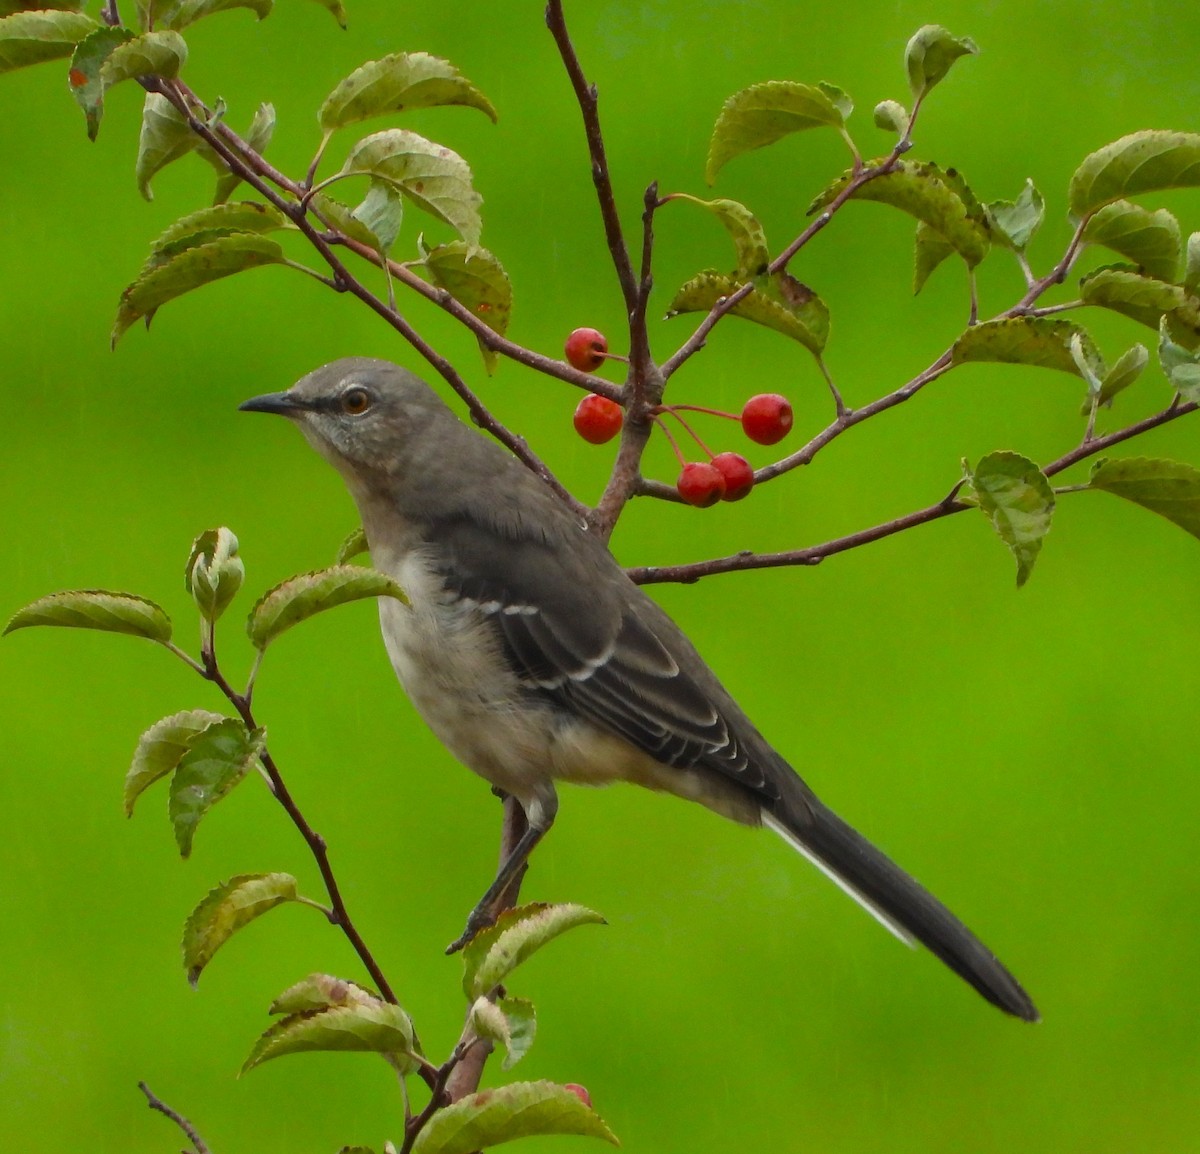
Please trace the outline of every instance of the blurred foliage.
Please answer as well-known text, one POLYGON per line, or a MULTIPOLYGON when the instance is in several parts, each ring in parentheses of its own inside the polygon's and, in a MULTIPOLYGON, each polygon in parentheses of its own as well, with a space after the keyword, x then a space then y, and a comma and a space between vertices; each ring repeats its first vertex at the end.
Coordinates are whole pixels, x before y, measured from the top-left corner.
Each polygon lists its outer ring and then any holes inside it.
MULTIPOLYGON (((1200 1102, 1195 739, 1184 719, 1195 693, 1200 553, 1174 526, 1126 503, 1086 494, 1061 501, 1034 579, 1021 591, 983 519, 967 514, 804 569, 756 573, 655 590, 762 728, 829 802, 944 898, 1027 982, 1046 1020, 1034 1029, 1001 1018, 927 956, 910 956, 777 842, 637 790, 566 791, 556 829, 536 854, 525 894, 604 909, 609 928, 565 940, 523 975, 542 1026, 522 1077, 574 1077, 632 1150, 756 1149, 1092 1152, 1189 1149, 1200 1102)), ((339 483, 286 429, 238 417, 237 404, 343 354, 382 355, 424 372, 413 353, 363 308, 279 267, 204 287, 107 351, 115 307, 155 235, 211 199, 209 169, 192 156, 159 173, 148 205, 134 180, 141 93, 128 82, 110 91, 95 144, 63 81, 64 62, 7 74, 0 89, 0 204, 11 231, 0 260, 8 438, 1 459, 5 613, 55 588, 136 588, 190 621, 181 563, 197 528, 232 525, 254 589, 330 564, 355 515, 339 483)), ((346 945, 290 904, 228 944, 193 994, 177 957, 181 920, 221 876, 284 868, 313 890, 316 870, 266 792, 243 788, 181 865, 163 821, 121 822, 121 783, 139 732, 182 706, 214 708, 186 669, 139 641, 59 631, 10 637, 0 649, 5 739, 0 866, 6 879, 0 1129, 30 1151, 162 1152, 179 1138, 144 1109, 139 1077, 195 1121, 216 1152, 328 1150, 397 1133, 398 1102, 387 1070, 316 1054, 232 1080, 273 994, 299 973, 353 969, 346 945)), ((1196 131, 1198 25, 1186 7, 1081 3, 870 3, 802 13, 780 1, 568 5, 573 35, 599 92, 618 198, 632 230, 646 183, 701 196, 712 123, 730 93, 765 80, 833 81, 859 102, 849 127, 870 148, 869 107, 907 94, 903 49, 914 28, 935 18, 981 48, 930 95, 918 127, 920 154, 965 173, 982 201, 1013 197, 1031 177, 1047 203, 1028 258, 1043 269, 1066 244, 1068 181, 1085 154, 1143 127, 1196 131)), ((265 100, 278 115, 271 155, 285 171, 302 171, 321 138, 318 103, 362 61, 416 49, 449 58, 489 96, 501 119, 414 110, 404 120, 469 158, 484 202, 484 239, 516 286, 509 336, 555 356, 576 325, 621 332, 622 310, 599 225, 577 111, 537 6, 355 2, 344 34, 316 4, 279 4, 268 22, 238 10, 188 29, 187 81, 245 125, 265 100)), ((427 735, 394 684, 369 606, 350 605, 278 640, 257 700, 293 789, 328 842, 356 914, 434 1053, 458 1036, 457 963, 440 955, 492 868, 499 812, 485 790, 427 735)), ((643 501, 628 511, 613 546, 630 565, 808 545, 937 500, 969 461, 1003 449, 1043 462, 1080 437, 1077 376, 974 363, 743 502, 702 512, 643 501)), ((882 206, 853 204, 792 270, 828 302, 834 321, 825 358, 851 406, 898 386, 955 339, 965 318, 966 275, 951 261, 911 298, 912 223, 882 206)), ((578 393, 504 363, 487 379, 470 333, 417 301, 410 317, 585 500, 597 495, 611 457, 569 431, 578 393)), ((826 386, 807 351, 756 326, 724 323, 678 382, 674 399, 735 409, 751 391, 786 391, 802 434, 829 420, 826 386)), ((806 133, 731 161, 717 189, 750 206, 776 244, 797 232, 805 206, 846 164, 835 133, 806 133)), ((656 302, 704 266, 729 264, 728 240, 701 214, 660 214, 656 302)), ((1162 407, 1170 392, 1155 368, 1098 417, 1101 432, 1162 407)), ((1000 253, 979 267, 984 316, 1017 297, 1020 272, 1000 253)), ((1139 454, 1197 462, 1195 423, 1187 419, 1138 441, 1139 454)), ((1126 317, 1091 309, 1087 321, 1111 363, 1142 333, 1126 317)), ((688 319, 652 323, 655 350, 665 355, 690 331, 688 319)), ((253 649, 227 629, 224 660, 250 667, 253 649)), ((1194 230, 1196 193, 1161 198, 1194 230)), ((647 471, 671 476, 667 447, 654 444, 647 471)), ((585 1147, 566 1138, 542 1140, 544 1152, 585 1147)), ((435 221, 429 244, 453 240, 435 221)))

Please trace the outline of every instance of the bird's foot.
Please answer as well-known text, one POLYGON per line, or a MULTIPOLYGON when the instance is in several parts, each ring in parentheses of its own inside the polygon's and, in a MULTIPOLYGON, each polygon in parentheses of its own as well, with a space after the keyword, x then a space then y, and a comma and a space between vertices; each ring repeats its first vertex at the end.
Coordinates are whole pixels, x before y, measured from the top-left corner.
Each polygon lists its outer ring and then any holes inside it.
POLYGON ((473 909, 467 920, 466 926, 462 934, 446 948, 445 953, 450 956, 460 951, 467 945, 482 931, 493 925, 496 920, 496 915, 482 902, 473 909))

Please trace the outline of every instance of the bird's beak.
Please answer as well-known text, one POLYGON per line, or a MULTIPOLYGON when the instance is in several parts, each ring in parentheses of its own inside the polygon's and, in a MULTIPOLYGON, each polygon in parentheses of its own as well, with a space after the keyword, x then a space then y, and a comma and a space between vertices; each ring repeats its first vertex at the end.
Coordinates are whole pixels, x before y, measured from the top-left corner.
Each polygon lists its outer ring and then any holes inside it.
POLYGON ((291 416, 310 407, 302 401, 287 392, 276 392, 262 395, 252 398, 239 405, 239 411, 263 412, 291 416))

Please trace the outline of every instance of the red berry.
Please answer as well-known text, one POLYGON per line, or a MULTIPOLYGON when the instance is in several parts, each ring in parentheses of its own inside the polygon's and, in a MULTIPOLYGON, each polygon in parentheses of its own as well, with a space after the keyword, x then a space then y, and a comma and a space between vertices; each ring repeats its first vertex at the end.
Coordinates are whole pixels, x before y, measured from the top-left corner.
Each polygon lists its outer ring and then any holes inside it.
POLYGON ((748 461, 738 453, 724 452, 715 456, 712 461, 712 466, 722 474, 725 486, 723 499, 727 501, 737 501, 748 495, 754 484, 754 472, 748 461))
POLYGON ((573 1083, 568 1083, 563 1085, 564 1089, 574 1094, 582 1101, 584 1105, 590 1108, 592 1104, 589 1093, 586 1088, 581 1085, 573 1083))
POLYGON ((725 490, 725 479, 721 472, 710 463, 692 462, 684 465, 677 482, 677 490, 684 501, 697 507, 708 507, 720 500, 725 490))
POLYGON ((578 328, 569 335, 565 345, 565 357, 572 366, 583 372, 593 372, 603 363, 608 347, 607 341, 603 334, 592 328, 578 328))
POLYGON ((783 396, 776 394, 761 394, 751 397, 746 403, 741 414, 741 422, 746 435, 754 442, 765 445, 772 445, 783 439, 791 429, 793 422, 793 411, 790 402, 783 396))
POLYGON ((615 437, 622 427, 623 415, 621 406, 608 398, 595 394, 588 394, 579 403, 574 413, 573 420, 574 428, 581 437, 592 444, 603 444, 615 437))

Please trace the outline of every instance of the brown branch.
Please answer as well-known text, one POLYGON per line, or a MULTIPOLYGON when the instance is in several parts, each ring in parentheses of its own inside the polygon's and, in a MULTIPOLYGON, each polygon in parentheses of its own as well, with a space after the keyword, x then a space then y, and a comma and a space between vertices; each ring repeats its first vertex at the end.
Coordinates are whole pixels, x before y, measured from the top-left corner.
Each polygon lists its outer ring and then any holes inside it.
MULTIPOLYGON (((630 568, 626 573, 638 584, 669 582, 692 583, 704 577, 738 571, 789 566, 813 566, 830 557, 976 506, 957 499, 958 486, 948 496, 934 504, 886 522, 810 547, 777 553, 757 554, 747 550, 728 556, 707 561, 670 566, 650 566, 630 568)), ((1166 409, 1122 429, 1084 443, 1043 467, 1043 472, 1048 478, 1108 448, 1196 411, 1200 405, 1190 402, 1185 404, 1173 404, 1166 409)))
POLYGON ((628 250, 624 240, 611 182, 603 137, 598 114, 598 94, 595 85, 589 85, 568 32, 561 0, 549 0, 545 15, 546 23, 558 48, 582 114, 592 166, 592 174, 611 257, 625 302, 627 317, 633 314, 638 302, 638 288, 628 250))
POLYGON ((138 1081, 138 1087, 147 1099, 147 1103, 150 1108, 162 1114, 173 1122, 184 1134, 192 1144, 196 1154, 211 1154, 210 1150, 193 1125, 182 1115, 166 1104, 153 1093, 144 1081, 138 1081))

